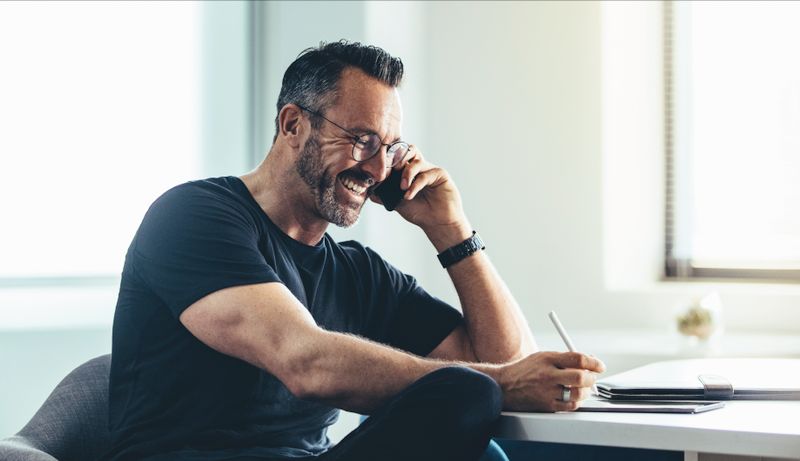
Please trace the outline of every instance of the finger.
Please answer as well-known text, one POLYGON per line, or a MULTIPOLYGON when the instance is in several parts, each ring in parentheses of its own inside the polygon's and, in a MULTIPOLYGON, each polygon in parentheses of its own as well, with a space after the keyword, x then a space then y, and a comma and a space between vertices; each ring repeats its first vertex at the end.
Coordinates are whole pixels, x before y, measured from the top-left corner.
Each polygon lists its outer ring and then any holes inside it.
POLYGON ((556 381, 563 385, 573 387, 582 388, 588 388, 595 384, 597 373, 586 370, 570 368, 568 369, 559 370, 555 375, 556 381))
POLYGON ((417 175, 424 170, 430 169, 432 167, 419 157, 411 157, 406 164, 404 171, 403 170, 400 186, 402 190, 407 190, 412 183, 414 182, 417 175))
POLYGON ((559 386, 558 396, 550 402, 551 411, 573 411, 580 407, 581 402, 590 396, 589 390, 585 388, 569 388, 569 400, 563 400, 563 386, 559 386))
POLYGON ((424 160, 421 153, 415 149, 409 151, 410 156, 406 162, 399 162, 398 165, 403 165, 404 169, 400 182, 400 189, 406 190, 413 183, 415 178, 420 173, 418 172, 431 168, 424 160))
POLYGON ((569 401, 574 402, 579 402, 584 400, 588 398, 592 395, 591 389, 588 387, 571 387, 570 397, 569 401))
POLYGON ((413 163, 412 158, 408 156, 410 151, 408 152, 407 152, 403 159, 396 164, 391 168, 394 170, 403 170, 409 163, 413 163))
POLYGON ((379 196, 377 194, 373 193, 370 193, 368 197, 371 201, 378 204, 383 205, 383 203, 379 196))
POLYGON ((575 352, 566 352, 557 355, 554 360, 554 364, 560 368, 572 368, 590 370, 601 374, 605 369, 604 363, 595 357, 586 354, 575 352))
POLYGON ((555 400, 551 406, 553 411, 575 411, 580 406, 578 402, 574 401, 567 401, 555 400))
POLYGON ((409 164, 418 161, 415 157, 420 152, 414 152, 415 150, 413 145, 410 145, 408 150, 397 164, 392 167, 393 170, 401 170, 405 168, 409 164))
POLYGON ((415 176, 409 188, 403 196, 408 200, 413 200, 421 190, 430 185, 435 185, 440 175, 440 169, 436 168, 421 172, 415 176))
POLYGON ((560 401, 579 401, 584 400, 592 395, 590 387, 581 387, 565 385, 558 385, 554 387, 553 395, 554 393, 555 395, 554 399, 560 401), (566 395, 567 399, 563 400, 566 395))
POLYGON ((592 370, 597 372, 598 373, 602 373, 606 371, 606 367, 603 361, 591 354, 587 354, 590 358, 597 362, 598 368, 600 368, 600 370, 592 370))
POLYGON ((409 149, 404 158, 405 163, 413 163, 425 160, 420 150, 414 145, 409 145, 409 149))

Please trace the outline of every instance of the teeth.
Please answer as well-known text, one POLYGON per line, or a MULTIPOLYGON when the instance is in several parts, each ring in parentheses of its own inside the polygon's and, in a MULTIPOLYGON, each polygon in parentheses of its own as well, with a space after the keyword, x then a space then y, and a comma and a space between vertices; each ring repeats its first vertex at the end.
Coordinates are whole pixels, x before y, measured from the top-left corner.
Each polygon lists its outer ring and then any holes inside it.
POLYGON ((367 188, 359 185, 353 181, 347 178, 340 179, 340 181, 346 188, 358 194, 363 194, 367 188))

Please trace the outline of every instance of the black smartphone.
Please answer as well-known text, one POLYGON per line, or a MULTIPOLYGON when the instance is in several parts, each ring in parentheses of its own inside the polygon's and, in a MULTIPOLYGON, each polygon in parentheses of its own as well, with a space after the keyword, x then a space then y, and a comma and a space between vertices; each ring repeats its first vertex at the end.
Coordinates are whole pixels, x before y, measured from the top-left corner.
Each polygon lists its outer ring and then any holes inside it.
POLYGON ((393 211, 398 205, 400 203, 405 192, 400 187, 401 178, 403 170, 397 170, 393 169, 389 176, 374 190, 375 194, 381 199, 386 210, 393 211))

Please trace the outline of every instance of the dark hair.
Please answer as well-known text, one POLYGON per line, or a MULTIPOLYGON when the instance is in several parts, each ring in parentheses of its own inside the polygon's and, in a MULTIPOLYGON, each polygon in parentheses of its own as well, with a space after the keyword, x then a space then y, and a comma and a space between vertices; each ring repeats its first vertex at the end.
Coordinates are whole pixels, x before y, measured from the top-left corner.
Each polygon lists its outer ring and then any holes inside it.
MULTIPOLYGON (((323 112, 335 103, 337 86, 343 70, 348 67, 355 67, 363 71, 368 75, 393 87, 397 87, 401 82, 403 74, 403 64, 400 59, 392 56, 379 47, 341 40, 333 43, 321 42, 319 46, 306 49, 299 54, 297 58, 287 69, 283 77, 282 86, 277 103, 278 114, 275 119, 275 133, 273 143, 279 133, 278 118, 281 110, 286 104, 293 103, 318 112, 323 112)), ((316 129, 323 122, 316 117, 312 117, 312 126, 316 129)))

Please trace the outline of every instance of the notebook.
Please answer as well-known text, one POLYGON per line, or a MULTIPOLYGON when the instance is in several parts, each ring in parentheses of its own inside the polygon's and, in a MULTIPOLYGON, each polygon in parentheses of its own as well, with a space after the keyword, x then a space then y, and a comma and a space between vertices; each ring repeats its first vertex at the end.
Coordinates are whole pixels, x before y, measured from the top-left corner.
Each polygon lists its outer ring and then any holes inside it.
POLYGON ((577 411, 582 412, 612 412, 635 413, 668 413, 691 414, 701 413, 725 407, 725 402, 719 401, 665 401, 661 400, 641 401, 635 401, 627 400, 617 401, 595 398, 591 398, 583 401, 577 411))
POLYGON ((800 400, 800 359, 782 359, 727 358, 723 359, 693 359, 656 362, 599 380, 597 386, 600 396, 613 400, 800 400))

